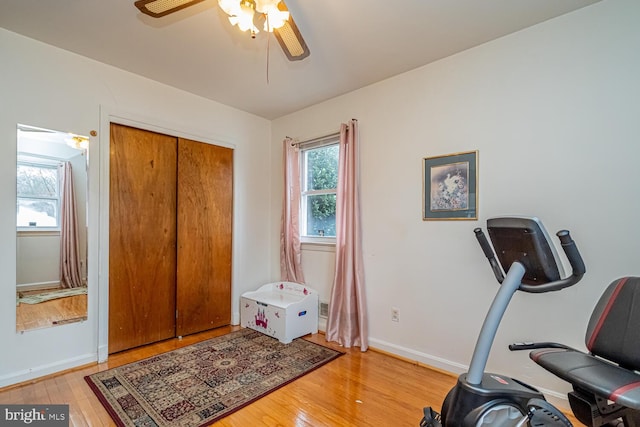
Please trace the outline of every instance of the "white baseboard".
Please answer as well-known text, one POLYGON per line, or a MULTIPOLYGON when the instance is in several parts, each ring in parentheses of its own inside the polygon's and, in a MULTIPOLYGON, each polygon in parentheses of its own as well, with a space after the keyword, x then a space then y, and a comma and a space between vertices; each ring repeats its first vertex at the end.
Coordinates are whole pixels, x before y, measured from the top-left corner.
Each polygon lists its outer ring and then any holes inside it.
MULTIPOLYGON (((420 352, 380 340, 374 339, 370 339, 369 343, 371 348, 376 349, 410 360, 415 361, 421 364, 458 375, 468 371, 468 366, 454 362, 435 356, 420 352)), ((567 397, 565 394, 552 390, 536 387, 546 398, 551 404, 567 412, 571 412, 567 397)))
POLYGON ((106 345, 102 345, 98 347, 97 358, 98 363, 102 363, 107 361, 108 357, 108 346, 106 345))
POLYGON ((374 339, 369 340, 370 347, 381 350, 388 353, 399 356, 403 358, 415 361, 420 363, 426 365, 458 375, 462 374, 468 370, 468 366, 447 360, 442 358, 417 351, 380 340, 374 339))
POLYGON ((326 332, 327 320, 327 318, 325 317, 321 317, 320 315, 318 322, 318 327, 319 331, 321 331, 326 332))
POLYGON ((24 284, 20 284, 16 285, 16 291, 30 291, 50 289, 56 288, 60 287, 60 281, 52 281, 50 282, 43 282, 24 284))
POLYGON ((240 324, 240 313, 238 312, 233 312, 232 314, 231 321, 231 325, 235 326, 240 324))
POLYGON ((0 387, 3 387, 28 381, 48 375, 84 365, 94 362, 97 362, 97 353, 91 353, 60 361, 12 373, 6 375, 0 376, 0 387))

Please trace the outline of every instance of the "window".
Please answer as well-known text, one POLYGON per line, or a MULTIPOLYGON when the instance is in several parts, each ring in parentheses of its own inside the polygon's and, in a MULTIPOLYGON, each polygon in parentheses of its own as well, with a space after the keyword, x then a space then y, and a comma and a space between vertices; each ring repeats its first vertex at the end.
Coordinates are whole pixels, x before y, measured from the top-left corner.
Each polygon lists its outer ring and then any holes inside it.
POLYGON ((324 238, 336 238, 336 191, 338 180, 339 136, 322 139, 322 142, 302 146, 301 151, 301 213, 300 217, 301 225, 301 234, 307 241, 324 238))
POLYGON ((59 228, 59 197, 60 193, 58 165, 18 162, 17 169, 17 227, 25 229, 59 228))

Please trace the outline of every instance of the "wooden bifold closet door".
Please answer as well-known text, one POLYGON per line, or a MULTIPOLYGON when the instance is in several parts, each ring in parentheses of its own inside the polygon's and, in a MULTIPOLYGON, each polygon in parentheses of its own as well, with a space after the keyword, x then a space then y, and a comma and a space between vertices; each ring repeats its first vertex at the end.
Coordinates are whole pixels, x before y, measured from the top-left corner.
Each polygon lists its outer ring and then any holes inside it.
POLYGON ((232 184, 233 151, 229 149, 180 138, 178 148, 178 203, 177 300, 177 316, 176 335, 182 336, 229 324, 231 319, 231 298, 232 184))
POLYGON ((231 255, 233 150, 229 149, 111 123, 110 167, 109 274, 109 354, 180 335, 185 335, 229 324, 231 319, 231 255))

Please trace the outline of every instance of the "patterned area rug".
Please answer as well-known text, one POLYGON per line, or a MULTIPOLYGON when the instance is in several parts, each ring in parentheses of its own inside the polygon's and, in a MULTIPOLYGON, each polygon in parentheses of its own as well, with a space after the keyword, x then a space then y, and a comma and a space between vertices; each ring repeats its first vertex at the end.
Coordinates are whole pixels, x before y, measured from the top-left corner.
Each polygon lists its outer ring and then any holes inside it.
POLYGON ((344 354, 302 339, 297 339, 286 345, 273 338, 249 329, 242 329, 231 333, 140 361, 84 377, 118 426, 198 427, 210 424, 344 354))

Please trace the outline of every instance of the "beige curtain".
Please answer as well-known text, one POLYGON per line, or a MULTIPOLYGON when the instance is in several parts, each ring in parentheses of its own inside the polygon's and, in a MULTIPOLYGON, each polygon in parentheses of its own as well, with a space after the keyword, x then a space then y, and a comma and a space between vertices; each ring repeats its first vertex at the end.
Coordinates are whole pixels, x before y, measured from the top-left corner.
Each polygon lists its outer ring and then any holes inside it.
POLYGON ((354 119, 347 124, 341 124, 336 216, 336 269, 329 307, 326 336, 326 340, 337 342, 345 347, 358 346, 365 352, 368 348, 368 339, 367 310, 365 298, 365 287, 362 248, 359 192, 358 131, 358 122, 354 119))
POLYGON ((300 198, 300 160, 299 149, 290 138, 286 138, 283 142, 284 164, 284 190, 281 226, 280 262, 281 272, 281 280, 301 283, 305 282, 301 264, 301 250, 299 224, 300 198))
POLYGON ((72 168, 70 162, 64 162, 61 166, 61 203, 60 222, 61 226, 60 239, 60 283, 63 288, 71 288, 82 287, 83 283, 81 275, 78 238, 77 213, 73 181, 72 168))

